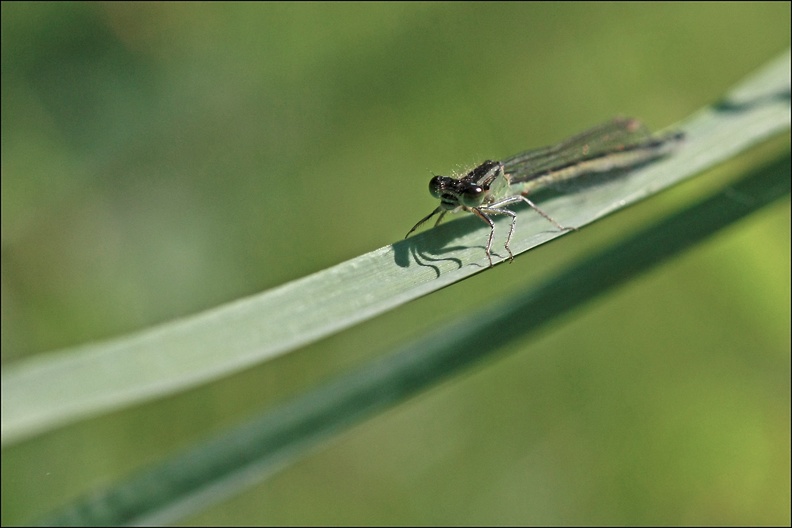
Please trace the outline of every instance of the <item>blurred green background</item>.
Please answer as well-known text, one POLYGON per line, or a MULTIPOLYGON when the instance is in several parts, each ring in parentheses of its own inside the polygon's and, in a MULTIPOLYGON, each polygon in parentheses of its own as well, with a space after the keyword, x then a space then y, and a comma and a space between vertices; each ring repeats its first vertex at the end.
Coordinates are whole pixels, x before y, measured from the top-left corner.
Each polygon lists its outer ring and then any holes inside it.
MULTIPOLYGON (((434 206, 425 188, 431 172, 446 173, 561 139, 617 114, 639 116, 654 129, 667 126, 721 97, 728 88, 790 45, 790 4, 753 2, 721 4, 433 4, 147 4, 2 3, 2 362, 32 354, 130 332, 264 290, 395 241, 434 206)), ((684 256, 506 351, 503 356, 362 425, 249 491, 187 520, 191 524, 790 524, 790 222, 788 202, 765 210, 684 256)), ((234 423, 453 317, 542 278, 732 177, 771 151, 789 144, 788 135, 690 183, 478 276, 285 357, 188 393, 83 422, 2 450, 2 524, 23 522, 234 423)))

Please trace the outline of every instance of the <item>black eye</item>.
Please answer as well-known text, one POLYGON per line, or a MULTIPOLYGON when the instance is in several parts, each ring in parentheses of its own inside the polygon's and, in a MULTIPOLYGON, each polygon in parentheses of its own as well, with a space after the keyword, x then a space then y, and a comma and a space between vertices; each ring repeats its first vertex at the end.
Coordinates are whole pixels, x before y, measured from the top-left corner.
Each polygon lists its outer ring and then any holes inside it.
POLYGON ((460 200, 463 205, 471 207, 475 207, 481 204, 486 195, 485 190, 480 186, 472 185, 465 188, 460 194, 460 200))
POLYGON ((450 178, 442 176, 434 176, 429 183, 429 191, 432 196, 439 199, 441 195, 444 191, 446 186, 447 186, 447 182, 450 178))

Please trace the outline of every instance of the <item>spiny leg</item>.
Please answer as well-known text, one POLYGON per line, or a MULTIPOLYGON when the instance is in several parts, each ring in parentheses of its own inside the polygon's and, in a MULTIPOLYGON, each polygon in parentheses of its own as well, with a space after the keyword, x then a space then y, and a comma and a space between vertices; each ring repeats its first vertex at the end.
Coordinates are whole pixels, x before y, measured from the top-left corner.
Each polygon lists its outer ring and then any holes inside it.
POLYGON ((565 227, 561 225, 553 218, 548 214, 541 209, 529 199, 523 195, 518 195, 518 197, 524 201, 532 208, 543 217, 552 223, 558 228, 563 231, 572 230, 575 228, 565 227))
POLYGON ((441 213, 437 223, 434 225, 437 225, 442 218, 446 211, 439 207, 431 213, 418 222, 407 234, 405 237, 405 240, 413 232, 437 213, 441 213))
MULTIPOLYGON (((516 227, 517 214, 510 210, 506 209, 499 208, 495 209, 487 208, 482 208, 483 211, 492 214, 498 214, 510 216, 511 220, 510 229, 504 246, 507 251, 509 255, 510 262, 513 262, 513 254, 510 248, 510 243, 511 239, 516 227)), ((490 242, 491 244, 492 235, 490 237, 490 242)))
POLYGON ((494 267, 493 266, 491 255, 491 247, 494 235, 494 231, 495 227, 494 222, 481 210, 477 208, 468 209, 475 214, 490 226, 490 233, 488 239, 487 245, 485 251, 488 258, 490 267, 494 267))
MULTIPOLYGON (((509 197, 494 204, 489 205, 489 208, 496 209, 502 206, 522 201, 530 205, 532 209, 544 217, 549 222, 562 231, 570 231, 576 229, 573 227, 565 227, 558 223, 555 218, 554 218, 540 209, 539 206, 534 203, 523 194, 517 194, 519 195, 509 197)), ((496 174, 501 175, 505 173, 503 163, 500 163, 496 174)), ((512 233, 514 230, 514 218, 512 215, 512 233)), ((508 248, 508 240, 511 240, 511 231, 509 234, 509 238, 506 243, 508 248)))
MULTIPOLYGON (((510 263, 513 262, 513 254, 510 248, 510 242, 516 226, 517 215, 513 212, 506 209, 500 210, 496 208, 501 214, 505 214, 511 217, 510 231, 509 232, 504 246, 509 255, 510 263)), ((503 176, 505 172, 503 163, 498 161, 498 167, 494 177, 493 176, 493 181, 498 177, 503 176)), ((530 205, 538 210, 530 201, 528 205, 530 205)), ((546 214, 540 211, 540 213, 550 219, 546 214)))
POLYGON ((517 215, 511 211, 505 209, 504 212, 511 216, 511 221, 510 230, 507 236, 507 239, 505 244, 505 248, 509 254, 510 262, 513 262, 513 256, 512 252, 510 248, 510 242, 513 234, 515 230, 516 226, 517 215))
POLYGON ((487 209, 492 212, 499 210, 505 206, 523 201, 526 203, 539 214, 555 226, 562 231, 574 230, 576 228, 570 227, 564 227, 553 218, 549 214, 545 212, 529 199, 523 195, 514 195, 488 206, 487 209))

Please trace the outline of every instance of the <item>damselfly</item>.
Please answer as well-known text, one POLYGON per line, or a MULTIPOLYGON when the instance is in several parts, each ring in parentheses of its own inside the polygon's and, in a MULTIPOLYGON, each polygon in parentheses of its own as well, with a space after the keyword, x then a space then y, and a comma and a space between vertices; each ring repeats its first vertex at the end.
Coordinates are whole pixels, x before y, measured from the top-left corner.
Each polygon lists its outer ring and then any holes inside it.
POLYGON ((653 135, 639 120, 628 118, 616 118, 554 145, 524 152, 503 161, 485 161, 460 178, 434 176, 429 183, 429 191, 441 204, 431 213, 416 224, 407 234, 405 238, 437 213, 436 226, 448 212, 468 211, 476 215, 491 227, 485 251, 492 267, 491 249, 494 233, 494 223, 490 215, 505 215, 511 217, 511 224, 505 245, 510 261, 514 259, 509 244, 515 229, 517 214, 506 207, 523 201, 560 230, 575 229, 563 226, 527 198, 526 194, 558 182, 569 180, 588 174, 630 169, 666 155, 678 145, 684 136, 682 132, 673 132, 662 135, 653 135))

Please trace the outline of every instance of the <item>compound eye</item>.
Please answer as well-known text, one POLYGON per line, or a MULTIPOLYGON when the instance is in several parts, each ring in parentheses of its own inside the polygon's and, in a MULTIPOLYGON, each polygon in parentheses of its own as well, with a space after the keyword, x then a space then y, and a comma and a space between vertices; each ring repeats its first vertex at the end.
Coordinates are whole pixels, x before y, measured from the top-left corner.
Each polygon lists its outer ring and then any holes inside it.
POLYGON ((449 178, 442 176, 434 176, 429 183, 429 192, 434 198, 439 199, 443 193, 446 185, 446 180, 449 178))
POLYGON ((486 192, 481 186, 475 185, 471 185, 465 189, 460 195, 460 200, 463 205, 470 207, 475 207, 480 205, 486 196, 486 192))

